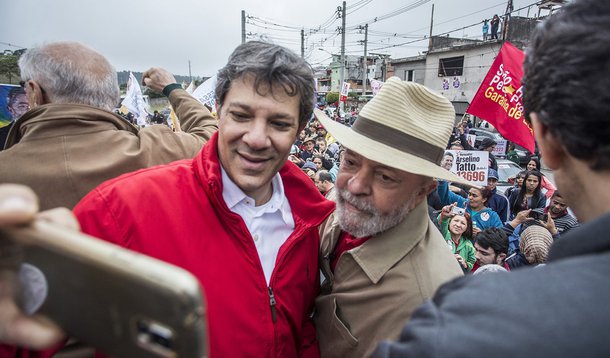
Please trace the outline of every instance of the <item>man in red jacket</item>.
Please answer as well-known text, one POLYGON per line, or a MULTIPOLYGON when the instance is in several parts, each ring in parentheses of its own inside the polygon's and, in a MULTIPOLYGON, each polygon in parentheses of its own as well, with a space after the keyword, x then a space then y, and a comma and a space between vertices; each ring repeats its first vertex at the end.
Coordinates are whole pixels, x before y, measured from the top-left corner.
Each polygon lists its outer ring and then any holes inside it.
POLYGON ((292 145, 314 110, 313 75, 310 67, 294 53, 279 46, 258 42, 249 42, 239 46, 230 57, 227 65, 219 71, 216 90, 219 130, 195 158, 125 175, 105 183, 91 192, 74 209, 84 232, 187 269, 199 279, 206 298, 210 357, 248 356, 277 357, 318 356, 314 327, 310 318, 319 283, 317 256, 319 241, 318 227, 334 209, 334 204, 324 200, 309 178, 287 159, 292 145))
MULTIPOLYGON (((279 46, 258 42, 249 42, 239 46, 230 57, 227 65, 219 71, 216 93, 219 130, 195 158, 129 173, 106 182, 89 193, 73 210, 84 232, 186 269, 199 278, 207 304, 209 357, 317 357, 319 352, 311 316, 320 281, 318 266, 319 226, 334 209, 334 203, 325 200, 313 183, 298 167, 286 160, 292 145, 312 114, 314 103, 313 73, 310 67, 294 53, 279 46)), ((176 84, 165 87, 164 92, 170 92, 176 84)))

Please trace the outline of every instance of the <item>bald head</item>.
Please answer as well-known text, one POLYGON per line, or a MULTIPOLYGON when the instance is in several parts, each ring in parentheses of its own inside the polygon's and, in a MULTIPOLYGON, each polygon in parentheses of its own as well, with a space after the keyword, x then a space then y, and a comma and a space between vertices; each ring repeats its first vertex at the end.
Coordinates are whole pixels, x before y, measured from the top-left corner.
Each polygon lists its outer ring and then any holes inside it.
POLYGON ((19 61, 22 80, 27 81, 35 81, 44 91, 46 101, 52 103, 65 103, 89 105, 110 111, 116 106, 119 100, 119 91, 116 71, 102 55, 87 46, 74 42, 56 42, 37 47, 31 48, 22 55, 19 61))

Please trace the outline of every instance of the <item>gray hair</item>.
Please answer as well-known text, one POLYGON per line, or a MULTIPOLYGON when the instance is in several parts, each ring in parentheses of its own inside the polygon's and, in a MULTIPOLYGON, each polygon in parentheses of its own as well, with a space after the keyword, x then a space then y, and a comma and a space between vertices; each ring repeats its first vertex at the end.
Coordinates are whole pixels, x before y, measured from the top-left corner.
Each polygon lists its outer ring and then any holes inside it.
POLYGON ((317 172, 318 177, 320 181, 324 181, 328 182, 333 183, 332 177, 330 174, 327 170, 321 170, 317 172))
POLYGON ((110 111, 116 107, 120 99, 117 75, 115 69, 103 56, 92 49, 76 42, 57 42, 29 49, 20 57, 19 62, 22 81, 34 80, 44 91, 52 103, 84 104, 110 111))
POLYGON ((299 96, 300 100, 299 119, 299 125, 303 127, 312 116, 314 105, 314 81, 313 72, 309 64, 293 52, 281 46, 257 41, 251 41, 238 46, 230 56, 227 65, 218 72, 215 92, 217 104, 222 107, 225 97, 231 86, 232 81, 250 74, 254 79, 254 87, 258 94, 263 95, 263 91, 269 89, 273 92, 273 87, 278 85, 285 90, 289 96, 299 96))

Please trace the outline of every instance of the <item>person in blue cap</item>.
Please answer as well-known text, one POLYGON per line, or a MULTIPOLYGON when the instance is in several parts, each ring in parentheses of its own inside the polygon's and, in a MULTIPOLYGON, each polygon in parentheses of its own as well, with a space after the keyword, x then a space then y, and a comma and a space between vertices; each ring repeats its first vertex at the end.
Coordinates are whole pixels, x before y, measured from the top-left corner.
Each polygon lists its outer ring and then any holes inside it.
POLYGON ((497 170, 489 168, 487 181, 489 189, 491 189, 492 194, 487 203, 487 207, 488 207, 496 212, 503 223, 508 221, 509 215, 509 202, 507 197, 502 194, 498 192, 496 187, 499 178, 497 170))

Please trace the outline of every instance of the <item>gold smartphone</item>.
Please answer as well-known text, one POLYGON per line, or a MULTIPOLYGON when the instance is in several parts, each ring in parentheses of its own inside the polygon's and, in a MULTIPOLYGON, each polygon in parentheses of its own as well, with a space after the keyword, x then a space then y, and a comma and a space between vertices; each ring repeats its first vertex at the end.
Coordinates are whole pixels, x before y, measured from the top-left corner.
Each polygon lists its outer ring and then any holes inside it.
POLYGON ((46 315, 59 324, 66 333, 106 354, 118 357, 187 357, 200 358, 206 355, 207 334, 203 299, 198 281, 192 274, 178 267, 77 232, 63 228, 48 222, 38 220, 25 227, 0 230, 0 239, 10 239, 20 244, 23 249, 23 261, 28 268, 28 274, 37 284, 33 301, 40 301, 39 313, 46 315))

